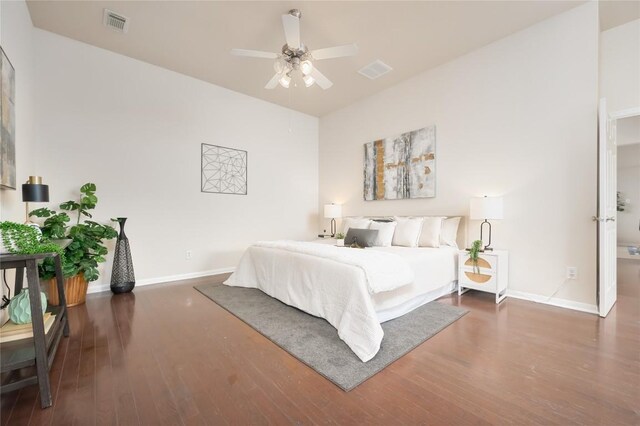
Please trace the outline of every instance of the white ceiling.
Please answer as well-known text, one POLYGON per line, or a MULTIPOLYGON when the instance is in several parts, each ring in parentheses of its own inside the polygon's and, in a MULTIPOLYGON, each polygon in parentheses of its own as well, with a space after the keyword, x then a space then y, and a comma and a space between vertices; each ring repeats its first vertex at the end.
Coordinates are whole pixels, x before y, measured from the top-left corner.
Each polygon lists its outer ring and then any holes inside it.
POLYGON ((640 1, 636 0, 600 0, 599 7, 600 29, 604 31, 631 21, 640 18, 640 1))
MULTIPOLYGON (((152 1, 27 1, 34 26, 56 33, 309 114, 319 116, 338 109, 422 72, 578 5, 584 1, 458 1, 408 2, 396 1, 374 2, 336 2, 152 1), (356 42, 361 49, 357 57, 334 59, 318 62, 318 69, 334 82, 334 86, 325 91, 316 86, 307 89, 300 82, 296 88, 267 90, 263 87, 273 74, 272 60, 233 57, 228 53, 233 47, 279 52, 284 42, 280 16, 292 8, 299 8, 303 14, 301 24, 302 41, 311 49, 356 42), (104 7, 131 18, 128 34, 117 33, 101 25, 104 7), (372 82, 359 74, 357 70, 378 58, 393 67, 394 71, 372 82)), ((610 13, 612 22, 621 22, 620 14, 610 13)))

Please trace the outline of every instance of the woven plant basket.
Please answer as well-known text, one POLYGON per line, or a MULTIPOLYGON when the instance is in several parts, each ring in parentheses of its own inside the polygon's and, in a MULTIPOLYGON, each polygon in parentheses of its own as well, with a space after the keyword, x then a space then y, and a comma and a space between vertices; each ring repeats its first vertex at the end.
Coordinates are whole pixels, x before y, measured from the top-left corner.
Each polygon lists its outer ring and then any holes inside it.
MULTIPOLYGON (((85 303, 87 294, 88 284, 84 277, 83 272, 72 277, 66 278, 64 281, 64 285, 67 307, 71 307, 85 303)), ((58 292, 55 278, 54 278, 47 281, 48 295, 48 301, 50 305, 57 306, 60 304, 58 292)))

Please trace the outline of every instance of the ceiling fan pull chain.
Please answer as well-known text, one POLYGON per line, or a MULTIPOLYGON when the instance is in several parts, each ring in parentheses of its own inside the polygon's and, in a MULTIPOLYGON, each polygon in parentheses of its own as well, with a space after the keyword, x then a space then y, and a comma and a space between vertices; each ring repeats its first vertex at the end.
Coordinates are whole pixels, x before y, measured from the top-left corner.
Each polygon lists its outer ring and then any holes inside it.
MULTIPOLYGON (((293 90, 289 90, 289 103, 290 107, 289 116, 289 122, 288 131, 290 134, 294 132, 292 131, 293 123, 293 110, 294 112, 293 103, 293 90)), ((294 81, 294 86, 295 88, 296 84, 294 81)))

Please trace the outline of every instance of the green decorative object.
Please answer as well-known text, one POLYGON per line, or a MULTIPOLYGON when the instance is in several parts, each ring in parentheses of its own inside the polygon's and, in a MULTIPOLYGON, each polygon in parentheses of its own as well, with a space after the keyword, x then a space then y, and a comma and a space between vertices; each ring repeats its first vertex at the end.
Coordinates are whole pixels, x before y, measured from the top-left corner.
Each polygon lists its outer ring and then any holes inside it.
MULTIPOLYGON (((8 307, 9 316, 11 321, 17 324, 24 324, 31 323, 32 320, 30 302, 28 289, 23 289, 21 293, 12 299, 8 307)), ((43 315, 47 306, 46 293, 41 292, 41 300, 43 315)))
MULTIPOLYGON (((62 212, 57 212, 48 208, 42 208, 31 211, 28 215, 45 219, 41 229, 44 240, 72 239, 71 243, 65 247, 62 260, 63 274, 66 279, 82 273, 87 282, 98 280, 99 274, 99 264, 105 262, 108 251, 105 240, 116 238, 118 234, 114 228, 108 225, 104 225, 88 219, 92 218, 92 210, 96 208, 98 200, 96 193, 96 185, 92 183, 86 183, 80 189, 80 195, 78 199, 64 202, 59 205, 62 212), (75 225, 69 226, 68 224, 71 220, 69 214, 77 215, 74 219, 75 225)), ((39 275, 42 280, 49 280, 55 276, 55 268, 53 258, 47 258, 39 267, 39 275)))
POLYGON ((484 251, 482 249, 483 241, 481 240, 476 240, 472 243, 472 247, 469 249, 469 256, 473 264, 473 272, 479 275, 480 271, 478 265, 479 253, 484 251))
POLYGON ((0 254, 12 253, 13 254, 31 254, 51 252, 55 252, 59 254, 63 254, 63 250, 55 244, 48 241, 41 242, 42 232, 36 227, 30 225, 20 224, 8 221, 0 221, 0 254))

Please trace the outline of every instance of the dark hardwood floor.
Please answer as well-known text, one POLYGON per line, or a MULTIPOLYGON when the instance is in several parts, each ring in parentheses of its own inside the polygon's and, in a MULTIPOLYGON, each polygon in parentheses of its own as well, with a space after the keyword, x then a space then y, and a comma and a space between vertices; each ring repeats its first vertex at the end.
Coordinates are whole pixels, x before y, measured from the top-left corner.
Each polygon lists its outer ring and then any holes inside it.
POLYGON ((492 296, 473 292, 441 300, 470 309, 470 313, 347 394, 192 288, 195 283, 215 280, 211 278, 173 284, 137 288, 133 294, 114 296, 105 293, 88 297, 86 305, 70 308, 71 336, 62 342, 51 371, 54 406, 41 411, 35 386, 1 396, 1 425, 91 425, 96 424, 145 425, 334 423, 339 424, 522 424, 601 425, 640 424, 640 262, 619 261, 619 300, 606 320, 593 315, 508 298, 497 307, 492 296))

